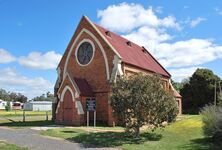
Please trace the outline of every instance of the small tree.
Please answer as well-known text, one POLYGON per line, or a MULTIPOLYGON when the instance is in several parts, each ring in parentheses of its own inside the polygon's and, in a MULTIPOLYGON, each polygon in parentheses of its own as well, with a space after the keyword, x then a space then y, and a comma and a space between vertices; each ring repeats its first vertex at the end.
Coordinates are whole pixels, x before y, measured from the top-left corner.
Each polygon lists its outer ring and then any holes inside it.
POLYGON ((11 105, 9 101, 7 101, 7 103, 5 107, 6 112, 7 111, 10 111, 11 109, 11 105))
POLYGON ((163 122, 167 120, 168 116, 175 119, 177 115, 178 111, 177 105, 175 100, 171 94, 167 92, 163 89, 162 82, 159 77, 155 76, 150 76, 139 74, 130 77, 129 79, 123 78, 119 78, 115 84, 114 82, 113 89, 113 93, 111 97, 111 105, 113 109, 115 115, 121 123, 125 125, 127 131, 133 132, 138 136, 140 132, 140 128, 144 125, 151 125, 155 127, 153 128, 161 127, 163 122))

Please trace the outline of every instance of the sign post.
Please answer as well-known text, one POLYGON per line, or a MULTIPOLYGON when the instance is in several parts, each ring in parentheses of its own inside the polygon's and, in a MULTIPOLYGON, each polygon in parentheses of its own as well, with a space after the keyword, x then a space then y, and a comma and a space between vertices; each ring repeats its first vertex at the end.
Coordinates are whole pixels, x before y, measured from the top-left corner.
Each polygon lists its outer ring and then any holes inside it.
POLYGON ((46 121, 48 121, 48 111, 46 111, 46 121))
POLYGON ((87 127, 89 127, 89 111, 87 109, 87 127))
POLYGON ((94 127, 96 127, 96 111, 94 111, 94 127))
POLYGON ((92 111, 94 112, 94 127, 96 127, 96 102, 95 98, 89 98, 86 100, 86 104, 87 116, 87 128, 89 125, 89 112, 92 111))

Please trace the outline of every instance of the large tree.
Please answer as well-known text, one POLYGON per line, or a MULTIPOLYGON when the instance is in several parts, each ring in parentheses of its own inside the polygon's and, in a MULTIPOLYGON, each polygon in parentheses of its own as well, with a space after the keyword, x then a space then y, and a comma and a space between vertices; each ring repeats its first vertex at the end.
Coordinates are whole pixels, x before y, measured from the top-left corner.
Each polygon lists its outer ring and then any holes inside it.
POLYGON ((115 84, 114 82, 113 89, 113 93, 111 97, 111 105, 114 111, 114 114, 122 124, 124 124, 126 128, 126 131, 131 131, 139 135, 140 129, 143 125, 152 125, 155 127, 160 127, 163 121, 165 121, 169 118, 174 119, 178 112, 177 105, 175 100, 172 95, 164 90, 160 78, 155 76, 150 76, 139 74, 126 78, 119 78, 115 84))
POLYGON ((47 94, 42 94, 41 96, 37 96, 32 99, 34 101, 53 101, 54 97, 54 95, 49 92, 45 93, 47 94))
POLYGON ((171 79, 171 82, 175 90, 180 91, 182 89, 183 85, 182 83, 178 82, 175 81, 171 79))
POLYGON ((17 102, 25 103, 27 101, 27 97, 20 93, 10 92, 5 91, 7 90, 1 89, 0 90, 0 99, 7 101, 11 101, 14 102, 19 101, 17 102))
POLYGON ((215 82, 217 82, 221 79, 210 70, 208 69, 197 69, 191 77, 190 76, 189 82, 186 83, 180 91, 181 96, 182 94, 183 100, 183 109, 184 113, 195 113, 193 114, 199 113, 200 109, 206 105, 206 104, 213 103, 214 101, 214 92, 215 82))
POLYGON ((0 99, 7 101, 11 101, 9 94, 10 94, 10 93, 3 89, 0 89, 0 99))

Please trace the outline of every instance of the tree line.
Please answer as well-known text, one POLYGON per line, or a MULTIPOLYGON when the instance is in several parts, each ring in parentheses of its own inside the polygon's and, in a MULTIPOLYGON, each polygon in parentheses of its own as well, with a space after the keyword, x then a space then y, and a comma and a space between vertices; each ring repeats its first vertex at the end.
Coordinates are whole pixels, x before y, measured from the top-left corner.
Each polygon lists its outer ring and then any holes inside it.
POLYGON ((12 92, 7 91, 3 89, 0 89, 0 99, 5 100, 3 101, 16 102, 20 102, 24 103, 28 101, 27 100, 28 98, 24 95, 20 93, 12 92))
POLYGON ((53 101, 54 97, 54 95, 49 92, 45 93, 47 94, 42 94, 41 96, 37 96, 32 99, 34 101, 53 101))
MULTIPOLYGON (((0 99, 5 100, 3 101, 14 102, 19 102, 23 103, 27 102, 28 98, 24 95, 20 93, 13 92, 7 91, 3 89, 0 89, 0 99)), ((54 95, 49 92, 45 93, 47 94, 43 94, 39 96, 37 96, 31 99, 33 101, 53 101, 54 97, 54 95)))

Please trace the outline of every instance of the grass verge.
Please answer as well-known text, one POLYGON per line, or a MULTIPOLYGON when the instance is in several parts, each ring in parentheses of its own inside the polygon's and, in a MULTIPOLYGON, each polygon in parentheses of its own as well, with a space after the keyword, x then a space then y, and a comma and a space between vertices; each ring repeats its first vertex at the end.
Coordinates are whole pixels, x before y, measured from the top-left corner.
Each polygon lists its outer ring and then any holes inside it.
MULTIPOLYGON (((12 110, 10 111, 0 110, 0 116, 3 117, 12 117, 23 116, 23 110, 12 110)), ((25 111, 25 115, 28 116, 44 116, 46 115, 46 111, 25 111)), ((51 115, 52 114, 51 111, 48 111, 48 115, 51 115)))
POLYGON ((163 130, 158 129, 156 132, 145 132, 141 133, 140 137, 138 138, 133 137, 133 136, 123 132, 110 131, 106 131, 102 130, 101 133, 99 130, 87 132, 87 130, 82 128, 69 128, 51 129, 46 131, 42 131, 41 134, 44 135, 63 138, 64 139, 75 142, 82 143, 84 147, 89 147, 93 148, 98 147, 116 147, 129 150, 172 150, 184 149, 191 150, 207 150, 211 149, 216 150, 221 150, 222 148, 221 146, 215 145, 212 143, 210 139, 204 138, 202 131, 202 122, 200 116, 196 115, 185 115, 187 116, 182 116, 180 120, 168 126, 163 130))
POLYGON ((0 141, 0 150, 28 150, 28 148, 24 148, 16 146, 17 145, 7 143, 2 141, 0 141))
MULTIPOLYGON (((25 116, 25 122, 23 122, 23 111, 21 110, 6 111, 0 110, 0 126, 14 127, 18 128, 27 127, 41 126, 50 125, 54 123, 50 121, 46 121, 47 118, 46 113, 45 111, 26 111, 25 116)), ((51 114, 49 111, 48 116, 48 120, 51 120, 51 114)))
POLYGON ((39 120, 41 121, 32 121, 20 122, 22 121, 16 122, 5 122, 0 124, 0 126, 14 127, 18 128, 27 127, 36 127, 43 126, 52 125, 55 123, 51 121, 39 120))

